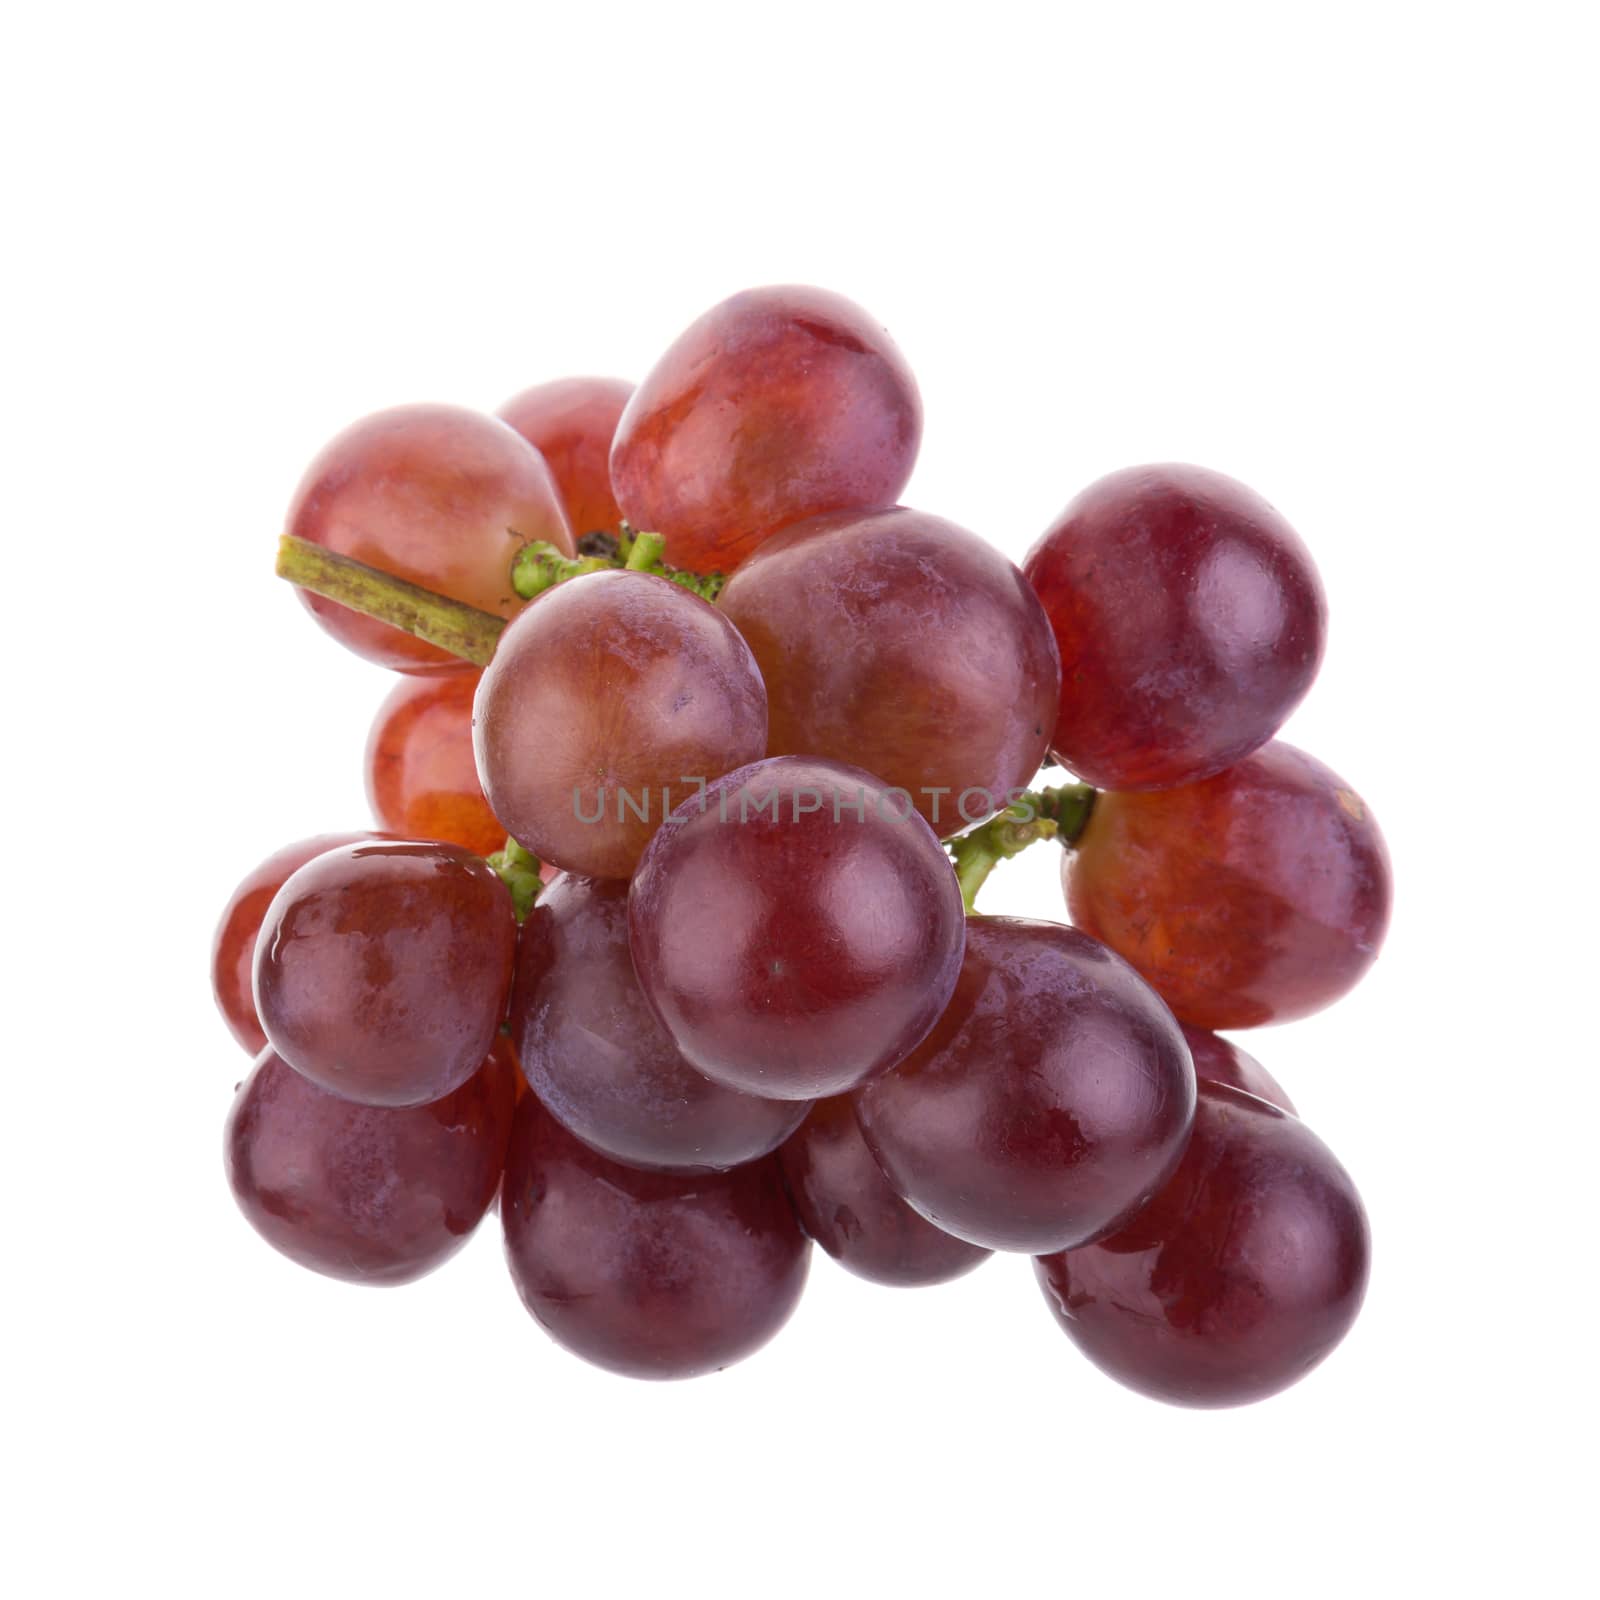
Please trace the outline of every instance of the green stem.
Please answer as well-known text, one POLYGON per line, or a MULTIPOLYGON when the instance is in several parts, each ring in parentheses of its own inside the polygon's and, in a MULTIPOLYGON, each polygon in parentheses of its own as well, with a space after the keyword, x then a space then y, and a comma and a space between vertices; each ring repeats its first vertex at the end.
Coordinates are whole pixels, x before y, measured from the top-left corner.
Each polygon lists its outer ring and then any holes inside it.
POLYGON ((691 591, 709 603, 716 603, 728 579, 721 573, 701 575, 684 570, 662 567, 658 574, 691 591))
POLYGON ((511 580, 514 591, 523 599, 530 599, 561 582, 593 572, 615 569, 619 564, 616 560, 597 555, 569 558, 555 547, 543 541, 534 541, 522 547, 513 562, 511 580))
POLYGON ((571 559, 547 542, 535 541, 521 548, 513 563, 511 581, 516 594, 528 600, 559 583, 594 571, 627 570, 659 576, 686 588, 709 601, 715 601, 725 581, 721 574, 699 575, 671 567, 662 560, 665 542, 661 535, 648 532, 635 533, 625 527, 622 538, 611 545, 614 553, 586 555, 571 559))
POLYGON ((1070 848, 1080 839, 1091 818, 1099 793, 1090 784, 1070 783, 1043 789, 1040 793, 1046 812, 1057 824, 1057 837, 1064 848, 1070 848))
MULTIPOLYGON (((425 588, 304 539, 286 534, 280 539, 275 573, 304 589, 404 631, 476 665, 488 665, 507 622, 503 618, 425 588)), ((515 593, 525 601, 570 578, 601 571, 630 570, 663 577, 714 603, 725 581, 721 574, 699 575, 667 566, 662 559, 664 540, 659 534, 626 532, 625 540, 596 540, 590 547, 598 552, 570 558, 549 543, 534 541, 522 547, 514 558, 510 576, 515 593)))
POLYGON ((975 828, 947 842, 967 912, 973 913, 978 892, 999 862, 1012 857, 1042 839, 1055 839, 1068 848, 1080 837, 1092 813, 1096 791, 1088 785, 1070 784, 1027 792, 1006 809, 975 828))
POLYGON ((506 624, 503 618, 423 588, 296 536, 284 535, 280 540, 276 568, 277 575, 309 591, 391 625, 479 666, 487 665, 506 624))
POLYGON ((663 537, 657 533, 641 532, 634 536, 624 564, 625 570, 650 572, 658 571, 663 564, 662 560, 665 544, 663 537))
POLYGON ((537 900, 542 887, 539 860, 514 839, 508 838, 504 847, 486 858, 488 864, 504 881, 511 895, 518 925, 525 921, 537 900))

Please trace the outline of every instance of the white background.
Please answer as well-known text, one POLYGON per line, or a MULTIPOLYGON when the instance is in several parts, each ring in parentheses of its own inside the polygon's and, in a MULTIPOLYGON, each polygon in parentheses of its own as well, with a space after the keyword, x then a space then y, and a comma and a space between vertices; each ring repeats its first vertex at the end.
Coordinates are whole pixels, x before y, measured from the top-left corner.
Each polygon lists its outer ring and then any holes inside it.
MULTIPOLYGON (((13 1594, 1143 1594, 1576 1593, 1587 1555, 1594 1360, 1596 397, 1594 51, 1582 5, 873 6, 797 6, 32 6, 0 42, 9 243, 4 254, 6 757, 5 1448, 15 1474, 1 1559, 13 1594), (686 321, 735 288, 786 279, 836 287, 887 322, 920 377, 929 422, 909 501, 974 527, 1016 557, 1085 481, 1137 460, 1193 459, 1245 478, 1295 521, 1322 565, 1334 622, 1324 675, 1288 732, 1361 790, 1385 826, 1398 868, 1397 920, 1381 965, 1343 1006, 1253 1043, 1365 1189, 1377 1252, 1367 1313, 1343 1349, 1299 1388, 1259 1408, 1193 1415, 1139 1400, 1094 1373, 1059 1335, 1020 1259, 922 1294, 873 1289, 817 1259, 807 1300, 783 1337, 740 1369, 690 1385, 631 1385, 563 1356, 524 1315, 505 1277, 492 1219, 458 1260, 412 1289, 366 1292, 306 1275, 273 1255, 235 1214, 220 1173, 220 1125, 246 1062, 212 1011, 205 975, 212 920, 237 876, 283 840, 363 823, 360 747, 388 679, 320 635, 270 572, 273 538, 302 465, 331 432, 373 408, 426 397, 490 407, 527 383, 579 371, 638 376, 686 321)), ((1047 851, 1008 866, 985 906, 1059 915, 1053 860, 1047 851)))

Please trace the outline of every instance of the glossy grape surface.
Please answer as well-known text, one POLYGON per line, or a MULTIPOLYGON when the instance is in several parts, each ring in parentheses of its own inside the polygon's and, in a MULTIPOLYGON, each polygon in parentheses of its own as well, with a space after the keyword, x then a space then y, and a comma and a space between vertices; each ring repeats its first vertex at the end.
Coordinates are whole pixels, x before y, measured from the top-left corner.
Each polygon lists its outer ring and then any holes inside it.
POLYGON ((708 603, 668 580, 635 572, 607 571, 571 579, 539 596, 506 631, 478 688, 474 732, 478 769, 492 809, 516 838, 537 857, 584 876, 628 877, 669 810, 698 791, 694 779, 712 779, 763 754, 767 725, 766 696, 754 658, 733 625, 708 603))
POLYGON ((402 677, 381 705, 369 733, 364 762, 366 792, 374 815, 386 832, 404 838, 446 841, 479 855, 488 855, 504 846, 508 831, 493 814, 478 779, 472 735, 473 701, 480 675, 472 670, 426 678, 402 677))
POLYGON ((1368 1275, 1369 1233, 1359 1194, 1331 1152, 1301 1121, 1234 1089, 1203 1083, 1188 1149, 1166 1186, 1126 1228, 1096 1244, 1047 1257, 1035 1264, 1041 1285, 1064 1331, 1103 1371, 1146 1396, 1185 1406, 1216 1407, 1246 1404, 1278 1392, 1304 1376, 1340 1342, 1358 1315, 1368 1275))
POLYGON ((1323 656, 1326 606, 1319 577, 1304 544, 1278 513, 1250 489, 1220 474, 1193 466, 1163 465, 1128 469, 1102 478, 1074 500, 1035 546, 1023 565, 1052 622, 1060 653, 1063 685, 1052 749, 1083 780, 1114 790, 1159 788, 1203 778, 1230 766, 1269 740, 1308 690, 1323 656))
POLYGON ((944 1233, 915 1212, 892 1188, 863 1139, 849 1095, 819 1101, 780 1149, 779 1157, 795 1209, 807 1234, 844 1268, 873 1282, 904 1287, 932 1285, 961 1276, 982 1262, 991 1252, 944 1233))
POLYGON ((630 907, 631 949, 639 980, 655 1011, 692 1065, 729 1087, 774 1098, 810 1099, 850 1089, 890 1067, 918 1043, 942 1011, 955 983, 964 942, 963 907, 950 862, 927 825, 865 772, 833 762, 782 756, 731 773, 674 813, 652 843, 633 882, 630 907))
POLYGON ((685 1171, 726 1169, 771 1153, 798 1125, 808 1109, 804 1102, 765 1100, 713 1083, 685 1060, 644 999, 629 952, 627 883, 561 875, 544 891, 522 928, 509 1022, 524 1072, 545 1106, 571 1131, 602 1153, 629 1165, 685 1171))
POLYGON ((1178 1161, 1191 1123, 1196 1094, 1193 1068, 1178 1025, 1150 989, 1116 956, 1074 930, 1054 923, 974 916, 969 922, 965 958, 953 998, 933 1030, 909 1058, 855 1096, 861 1131, 893 1188, 932 1223, 976 1245, 1037 1254, 1088 1241, 1117 1227, 1154 1193, 1178 1161))
POLYGON ((1245 1027, 1303 1017, 1338 999, 1356 983, 1376 957, 1389 917, 1391 886, 1387 848, 1365 804, 1339 777, 1295 748, 1276 741, 1226 772, 1199 783, 1157 793, 1101 795, 1076 849, 1063 860, 1063 881, 1073 922, 1126 957, 1164 997, 1180 1019, 1208 1030, 1245 1027))
POLYGON ((680 1175, 643 1171, 612 1162, 573 1137, 529 1094, 517 1110, 500 1202, 510 1274, 529 1312, 560 1344, 593 1363, 630 1377, 662 1379, 692 1377, 724 1368, 756 1351, 788 1320, 803 1291, 810 1248, 789 1204, 774 1157, 718 1174, 680 1175))
MULTIPOLYGON (((570 556, 574 546, 552 476, 538 451, 500 419, 448 405, 412 405, 377 413, 349 427, 321 451, 304 476, 290 508, 285 531, 506 619, 523 606, 510 585, 510 566, 523 543, 548 540, 570 556)), ((301 599, 325 629, 356 653, 385 666, 409 672, 461 669, 460 659, 391 626, 302 590, 301 599)))
POLYGON ((214 999, 231 1032, 248 1053, 255 1056, 268 1043, 256 1011, 253 990, 253 976, 257 938, 268 906, 285 881, 300 867, 329 849, 382 837, 376 833, 352 832, 317 835, 288 844, 266 858, 239 883, 225 905, 213 937, 211 967, 214 999))
POLYGON ((824 756, 860 767, 907 793, 940 835, 950 835, 1006 806, 1010 792, 1027 787, 1047 753, 1059 699, 1060 672, 1048 620, 1023 575, 991 546, 953 524, 911 509, 837 513, 792 527, 769 540, 733 575, 718 604, 751 645, 768 690, 768 753, 824 756))
POLYGON ((1197 1079, 1243 1090, 1292 1115, 1297 1115, 1294 1104, 1278 1082, 1256 1058, 1232 1042, 1208 1031, 1181 1024, 1185 1039, 1189 1046, 1197 1079))
POLYGON ((619 424, 611 459, 611 477, 619 504, 632 526, 664 534, 668 561, 698 572, 732 571, 778 528, 827 511, 893 505, 909 478, 921 437, 922 405, 909 368, 886 332, 864 311, 839 295, 813 288, 773 287, 741 292, 705 314, 672 345, 635 392, 619 424))
POLYGON ((485 861, 451 845, 396 841, 348 846, 324 853, 294 873, 271 902, 258 939, 254 986, 260 1021, 279 1056, 317 1085, 354 1101, 381 1106, 412 1106, 439 1099, 461 1085, 487 1056, 504 1013, 513 969, 516 926, 509 893, 485 861))
POLYGON ((462 1246, 493 1200, 501 1177, 514 1106, 514 1079, 508 1055, 497 1051, 456 1091, 433 1104, 403 1108, 359 1105, 326 1092, 295 1072, 268 1047, 238 1092, 225 1129, 225 1160, 228 1179, 241 1210, 252 1225, 279 1252, 315 1271, 352 1282, 387 1286, 409 1282, 438 1266, 462 1246))
POLYGON ((505 403, 496 413, 541 452, 557 484, 570 529, 576 539, 589 532, 617 533, 622 517, 611 487, 609 457, 618 422, 634 387, 624 380, 596 377, 574 377, 534 386, 505 403))

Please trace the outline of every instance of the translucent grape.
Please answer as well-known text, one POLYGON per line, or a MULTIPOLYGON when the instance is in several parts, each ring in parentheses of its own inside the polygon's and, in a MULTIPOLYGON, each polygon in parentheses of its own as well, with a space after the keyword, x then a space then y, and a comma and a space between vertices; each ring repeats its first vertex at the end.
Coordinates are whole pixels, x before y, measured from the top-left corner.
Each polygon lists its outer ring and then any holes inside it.
POLYGON ((770 1153, 795 1129, 807 1111, 806 1102, 764 1100, 714 1083, 687 1063, 644 999, 629 952, 627 883, 561 875, 546 889, 522 928, 509 1022, 523 1069, 542 1102, 568 1129, 602 1153, 629 1165, 685 1171, 726 1169, 770 1153))
POLYGON ((951 835, 1005 806, 1012 792, 1027 787, 1046 755, 1059 700, 1060 674, 1048 620, 1021 572, 990 546, 956 525, 911 509, 838 513, 793 526, 765 543, 730 580, 718 604, 751 645, 768 689, 768 753, 820 756, 849 763, 906 792, 939 834, 951 835))
POLYGON ((1228 770, 1202 782, 1159 792, 1101 795, 1075 850, 1063 859, 1063 882, 1073 922, 1130 960, 1184 1021, 1208 1030, 1245 1027, 1306 1016, 1346 994, 1374 961, 1387 927, 1392 889, 1387 849, 1367 806, 1342 779, 1302 752, 1276 741, 1228 770))
POLYGON ((917 1044, 941 1013, 956 981, 964 939, 963 906, 950 863, 928 826, 868 774, 838 763, 783 756, 741 768, 677 810, 651 844, 631 888, 631 952, 643 991, 685 1057, 703 1073, 736 1089, 773 1098, 810 1099, 847 1090, 886 1070, 917 1044))
POLYGON ((609 570, 575 578, 545 592, 507 629, 480 684, 475 705, 474 739, 479 773, 491 807, 513 835, 536 856, 578 875, 627 878, 669 811, 705 781, 758 757, 766 746, 766 696, 754 658, 732 624, 707 602, 661 577, 609 570))
POLYGON ((513 966, 517 927, 508 890, 483 860, 451 845, 386 841, 344 847, 320 855, 294 873, 272 900, 258 938, 254 986, 260 1021, 276 1051, 294 1069, 329 1091, 363 1103, 407 1107, 437 1100, 461 1085, 487 1056, 505 1012, 513 966))
POLYGON ((366 791, 374 815, 389 835, 448 842, 484 856, 504 846, 508 831, 493 814, 478 779, 472 736, 473 701, 480 675, 472 670, 429 677, 405 677, 398 681, 378 711, 369 735, 364 762, 366 791))
POLYGON ((618 502, 632 526, 664 534, 669 561, 697 572, 733 571, 772 531, 828 511, 891 505, 908 481, 922 432, 921 404, 912 375, 887 333, 860 308, 838 295, 814 288, 775 287, 744 291, 712 309, 680 336, 638 387, 621 418, 611 456, 611 475, 618 502))
POLYGON ((514 1105, 514 1069, 507 1054, 496 1051, 461 1087, 433 1104, 402 1108, 359 1105, 321 1089, 290 1068, 268 1047, 235 1097, 225 1133, 226 1174, 242 1213, 267 1242, 290 1259, 325 1275, 358 1283, 392 1285, 412 1281, 441 1264, 464 1244, 494 1198, 501 1176, 514 1105))
POLYGON ((498 415, 539 450, 557 483, 570 529, 576 538, 591 532, 617 533, 622 517, 610 484, 609 457, 618 422, 634 387, 622 380, 599 377, 575 377, 542 384, 524 391, 500 407, 498 415))
MULTIPOLYGON (((510 583, 511 564, 523 544, 540 539, 572 555, 573 543, 553 480, 542 456, 505 422, 473 411, 442 405, 412 405, 377 413, 349 427, 319 453, 302 479, 288 514, 286 532, 507 619, 522 607, 510 583)), ((410 672, 460 670, 461 660, 392 626, 302 590, 299 597, 326 630, 356 653, 387 667, 410 672)))
POLYGON ((942 1231, 919 1215, 893 1190, 861 1135, 849 1095, 819 1101, 780 1149, 780 1159, 796 1212, 807 1234, 841 1265, 869 1281, 903 1287, 932 1285, 961 1276, 982 1262, 991 1253, 942 1231))
POLYGON ((337 847, 384 837, 377 833, 351 832, 318 835, 286 845, 265 859, 237 885, 225 906, 213 936, 211 966, 214 999, 231 1032, 250 1055, 257 1055, 267 1042, 254 1005, 253 979, 256 945, 263 919, 274 896, 293 872, 317 856, 337 847))
POLYGON ((855 1096, 860 1129, 894 1189, 936 1226, 980 1246, 1038 1254, 1091 1240, 1121 1225, 1158 1189, 1180 1157, 1193 1115, 1195 1079, 1186 1044, 1171 1013, 1129 967, 1101 945, 1060 924, 977 916, 969 921, 965 958, 953 999, 927 1038, 904 1062, 855 1096))
POLYGON ((1162 1189, 1124 1229, 1094 1244, 1037 1261, 1038 1278, 1063 1330, 1103 1371, 1146 1396, 1181 1405, 1212 1407, 1249 1403, 1280 1391, 1304 1376, 1338 1345, 1357 1317, 1366 1286, 1370 1246, 1367 1220, 1356 1188, 1330 1151, 1300 1120, 1235 1089, 1202 1082, 1192 1135, 1182 1161, 1162 1189))
POLYGON ((1189 1045, 1197 1079, 1243 1090, 1292 1115, 1298 1114, 1293 1103, 1277 1081, 1256 1058, 1231 1041, 1209 1032, 1182 1023, 1185 1040, 1189 1045))
POLYGON ((529 1094, 518 1108, 506 1165, 501 1210, 510 1273, 529 1312, 564 1347, 598 1365, 631 1377, 664 1379, 696 1376, 725 1368, 764 1345, 790 1317, 804 1288, 810 1247, 790 1206, 776 1162, 771 1156, 721 1174, 676 1175, 644 1171, 612 1162, 576 1139, 529 1094))
POLYGON ((1241 483, 1197 466, 1165 465, 1124 469, 1093 484, 1072 502, 1028 555, 1024 568, 1051 620, 1060 652, 1063 689, 1052 749, 1064 764, 1090 784, 1117 790, 1166 787, 1207 777, 1240 760, 1270 739, 1310 687, 1321 661, 1327 617, 1321 584, 1304 544, 1275 510, 1241 483))

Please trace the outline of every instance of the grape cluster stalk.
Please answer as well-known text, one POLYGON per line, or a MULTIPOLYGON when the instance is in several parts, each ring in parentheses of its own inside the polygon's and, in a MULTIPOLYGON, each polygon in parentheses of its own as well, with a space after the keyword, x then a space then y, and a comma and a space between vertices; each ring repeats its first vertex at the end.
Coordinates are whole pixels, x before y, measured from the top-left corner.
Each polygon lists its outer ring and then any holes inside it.
POLYGON ((1091 1364, 1141 1395, 1196 1408, 1256 1402, 1306 1377, 1354 1325, 1368 1279, 1369 1225, 1354 1183, 1265 1066, 1224 1032, 1303 1018, 1344 996, 1376 960, 1390 915, 1391 865, 1370 808, 1338 774, 1276 736, 1321 668, 1328 605, 1310 553, 1283 515, 1244 484, 1195 465, 1157 464, 1112 473, 1075 496, 1018 568, 977 534, 900 501, 921 444, 922 402, 905 357, 866 310, 822 289, 774 286, 734 295, 685 330, 641 382, 575 376, 525 389, 492 415, 448 406, 406 406, 355 422, 320 452, 291 500, 277 563, 324 631, 398 676, 366 740, 364 779, 376 826, 283 844, 243 879, 225 906, 213 946, 213 990, 229 1030, 255 1059, 226 1119, 225 1173, 242 1215, 281 1254, 332 1279, 396 1286, 441 1266, 497 1205, 510 1281, 554 1342, 615 1374, 660 1380, 708 1374, 750 1356, 783 1328, 802 1299, 815 1244, 844 1269, 883 1286, 929 1288, 1011 1254, 1032 1257, 1047 1309, 1091 1364), (1062 875, 1061 921, 984 915, 975 904, 995 865, 1027 851, 1062 875))

